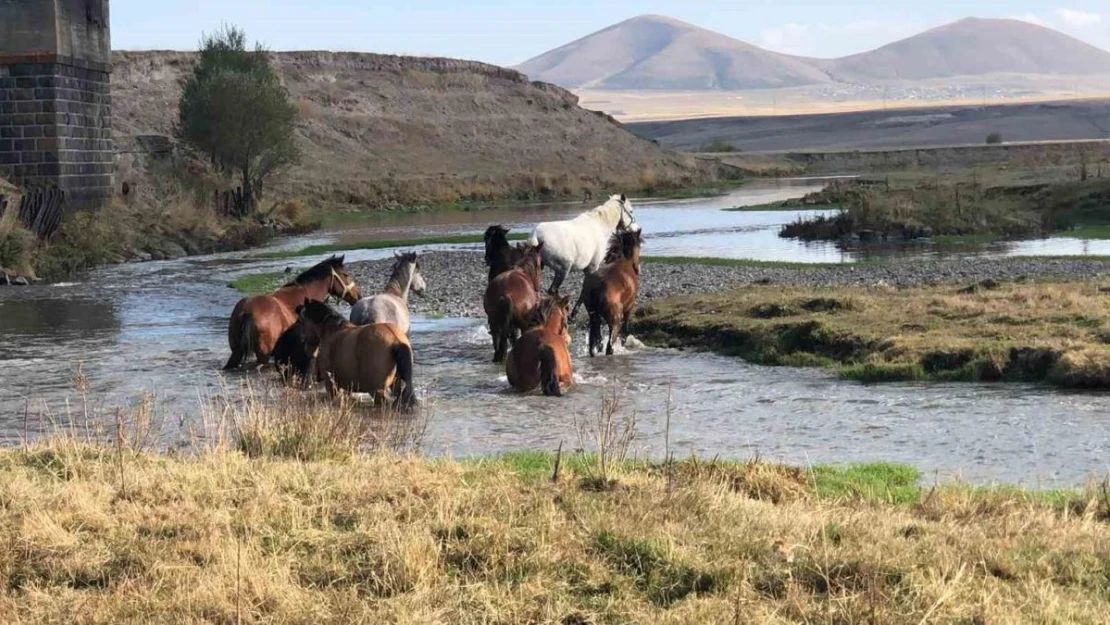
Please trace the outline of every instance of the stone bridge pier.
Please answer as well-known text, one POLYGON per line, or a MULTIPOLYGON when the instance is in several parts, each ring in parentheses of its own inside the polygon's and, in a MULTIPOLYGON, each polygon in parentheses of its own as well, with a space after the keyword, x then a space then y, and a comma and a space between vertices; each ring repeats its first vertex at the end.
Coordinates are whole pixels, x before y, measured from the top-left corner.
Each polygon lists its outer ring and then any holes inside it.
POLYGON ((108 0, 0 0, 0 175, 27 188, 58 188, 64 191, 67 210, 98 209, 105 204, 113 191, 113 154, 110 83, 111 53, 108 0))

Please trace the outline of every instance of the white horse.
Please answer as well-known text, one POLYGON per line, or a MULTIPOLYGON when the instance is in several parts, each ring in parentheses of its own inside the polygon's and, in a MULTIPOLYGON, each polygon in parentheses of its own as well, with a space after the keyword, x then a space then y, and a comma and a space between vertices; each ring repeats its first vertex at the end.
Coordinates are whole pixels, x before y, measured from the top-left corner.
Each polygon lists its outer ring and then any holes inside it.
POLYGON ((604 204, 569 220, 539 223, 527 243, 534 246, 543 243, 543 262, 554 269, 555 275, 548 293, 556 295, 570 270, 583 270, 588 274, 597 270, 604 260, 611 235, 618 228, 630 228, 634 221, 633 208, 624 194, 613 196, 604 204))
POLYGON ((415 252, 395 254, 396 261, 391 272, 391 276, 383 293, 361 299, 352 308, 350 319, 355 325, 365 325, 381 323, 393 323, 407 335, 411 324, 408 306, 408 296, 410 292, 423 296, 426 285, 421 273, 418 258, 415 252))

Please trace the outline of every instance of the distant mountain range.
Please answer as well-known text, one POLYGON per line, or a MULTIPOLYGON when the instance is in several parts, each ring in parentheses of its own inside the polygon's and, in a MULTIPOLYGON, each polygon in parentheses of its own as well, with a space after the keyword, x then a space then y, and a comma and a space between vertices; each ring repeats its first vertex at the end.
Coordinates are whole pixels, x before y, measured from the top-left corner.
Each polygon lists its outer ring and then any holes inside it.
POLYGON ((630 19, 528 60, 516 68, 532 78, 570 88, 618 90, 736 90, 802 86, 829 83, 864 83, 898 80, 910 81, 996 74, 1054 75, 1110 75, 1110 52, 1042 26, 1018 20, 967 18, 870 51, 837 59, 817 59, 776 53, 742 41, 665 16, 647 15, 630 19))

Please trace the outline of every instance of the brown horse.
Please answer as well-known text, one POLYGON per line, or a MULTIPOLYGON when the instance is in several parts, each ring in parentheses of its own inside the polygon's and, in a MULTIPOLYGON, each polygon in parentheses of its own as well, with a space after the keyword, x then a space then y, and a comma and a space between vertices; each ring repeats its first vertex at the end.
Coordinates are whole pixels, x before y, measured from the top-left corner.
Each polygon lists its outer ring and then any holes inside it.
POLYGON ((377 404, 392 402, 403 408, 410 408, 416 403, 413 382, 413 352, 407 336, 393 323, 382 323, 360 326, 351 323, 325 303, 307 300, 298 309, 298 318, 313 328, 319 335, 320 341, 316 364, 317 379, 326 383, 329 392, 345 391, 372 394, 377 404))
POLYGON ((540 295, 542 275, 542 243, 537 246, 530 246, 525 249, 523 256, 512 269, 498 275, 488 284, 484 299, 484 307, 494 348, 493 362, 498 363, 503 362, 509 345, 515 340, 517 332, 530 328, 536 307, 540 302, 540 295))
POLYGON ((344 300, 353 305, 361 298, 361 291, 343 268, 344 256, 333 256, 300 274, 296 279, 269 295, 255 296, 243 298, 236 305, 229 320, 228 340, 232 353, 223 369, 227 370, 239 368, 249 353, 254 352, 259 365, 266 365, 282 333, 296 322, 296 307, 306 300, 322 301, 331 295, 344 300))
POLYGON ((485 261, 489 269, 488 281, 492 281, 497 276, 514 267, 524 255, 526 249, 521 245, 513 246, 508 242, 507 235, 510 230, 500 225, 491 225, 484 234, 485 248, 485 261))
POLYGON ((510 385, 519 392, 530 392, 540 386, 545 396, 561 396, 573 383, 573 370, 569 349, 570 335, 567 323, 568 297, 546 297, 536 311, 536 327, 524 333, 516 342, 507 359, 506 372, 510 385))
POLYGON ((624 323, 630 319, 635 308, 639 288, 640 266, 640 251, 642 244, 642 233, 638 230, 624 230, 614 234, 611 238, 605 264, 597 272, 587 276, 578 302, 575 307, 574 313, 580 304, 584 303, 589 314, 589 353, 591 357, 601 350, 602 342, 601 325, 603 321, 609 326, 609 336, 606 354, 612 356, 614 343, 619 338, 624 323))

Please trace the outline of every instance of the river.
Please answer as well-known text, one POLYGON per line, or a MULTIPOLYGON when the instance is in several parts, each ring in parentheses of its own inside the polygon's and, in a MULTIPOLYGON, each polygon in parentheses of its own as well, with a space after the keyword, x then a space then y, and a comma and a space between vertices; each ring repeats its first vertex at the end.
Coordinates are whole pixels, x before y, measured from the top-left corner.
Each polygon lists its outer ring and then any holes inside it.
MULTIPOLYGON (((503 370, 488 364, 488 335, 477 319, 417 319, 411 336, 418 359, 416 377, 430 423, 423 445, 428 452, 460 456, 523 449, 577 448, 574 418, 598 411, 602 396, 615 390, 638 416, 637 452, 661 457, 667 437, 673 454, 743 458, 756 456, 797 464, 886 460, 909 463, 938 478, 1044 486, 1075 485, 1107 471, 1110 454, 1110 418, 1103 395, 1067 393, 1035 386, 963 384, 893 384, 870 386, 842 381, 820 370, 757 367, 729 357, 648 348, 592 360, 584 356, 584 336, 575 337, 577 387, 559 400, 508 394, 503 370), (668 395, 673 401, 669 437, 665 436, 668 395)), ((219 370, 227 356, 226 318, 239 295, 225 285, 235 277, 309 262, 252 260, 257 251, 105 267, 69 283, 0 289, 0 439, 10 442, 40 434, 52 422, 81 411, 73 380, 79 364, 88 381, 92 412, 111 419, 115 406, 132 404, 151 392, 168 444, 196 423, 205 399, 253 380, 255 374, 224 374, 219 370)), ((718 198, 637 204, 636 214, 647 235, 650 254, 742 257, 803 262, 852 262, 866 254, 831 243, 804 244, 775 237, 779 225, 798 216, 795 212, 727 212, 720 209, 797 197, 822 186, 818 179, 758 184, 718 198)), ((580 204, 500 210, 408 215, 277 242, 275 248, 288 249, 327 240, 481 231, 490 222, 503 222, 522 232, 534 221, 582 211, 580 204)), ((1020 253, 1021 244, 973 250, 977 254, 1002 255, 1020 253)), ((347 253, 350 260, 382 258, 393 250, 365 250, 347 253)), ((940 254, 939 250, 909 248, 896 254, 940 254)), ((1052 250, 1078 244, 1057 239, 1052 250)))

